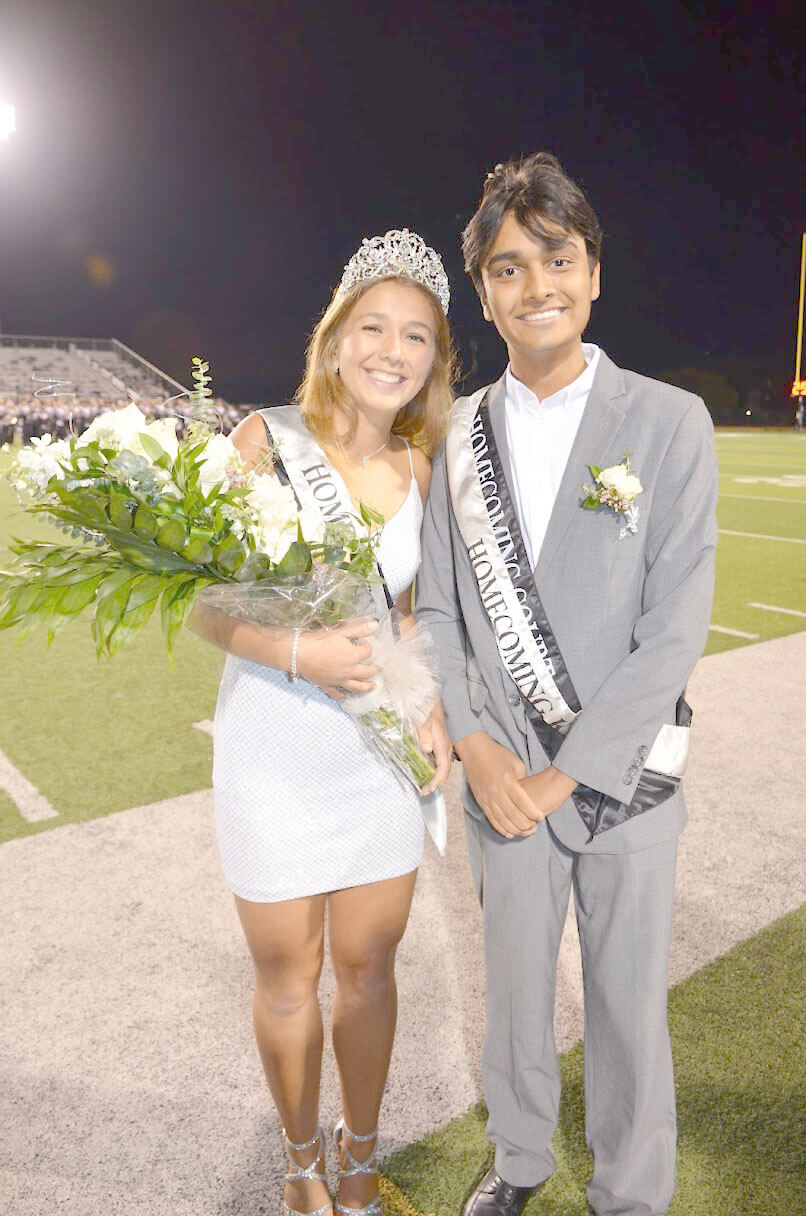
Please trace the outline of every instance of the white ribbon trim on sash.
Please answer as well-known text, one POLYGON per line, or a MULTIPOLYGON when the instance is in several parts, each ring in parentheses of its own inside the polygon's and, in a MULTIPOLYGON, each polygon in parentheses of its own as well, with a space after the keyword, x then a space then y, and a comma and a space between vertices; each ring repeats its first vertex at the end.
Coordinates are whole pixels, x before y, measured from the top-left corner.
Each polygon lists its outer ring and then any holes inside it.
POLYGON ((446 442, 447 474, 454 512, 478 583, 481 600, 491 622, 500 656, 506 670, 521 694, 538 712, 545 722, 562 733, 567 732, 576 716, 565 700, 555 681, 551 663, 542 652, 523 606, 511 581, 508 567, 517 561, 511 537, 502 513, 494 528, 497 487, 490 462, 484 461, 486 442, 480 429, 474 428, 474 422, 486 390, 481 390, 456 402, 446 442))

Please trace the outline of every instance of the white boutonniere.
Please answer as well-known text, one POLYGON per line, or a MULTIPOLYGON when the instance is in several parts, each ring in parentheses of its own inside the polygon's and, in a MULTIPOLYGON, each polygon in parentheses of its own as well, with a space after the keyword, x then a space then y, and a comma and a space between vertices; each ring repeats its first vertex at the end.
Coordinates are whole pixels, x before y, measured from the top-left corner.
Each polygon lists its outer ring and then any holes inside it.
POLYGON ((588 466, 596 484, 585 484, 582 489, 585 496, 582 502, 583 508, 593 510, 603 506, 608 507, 622 516, 625 522, 618 537, 622 539, 629 533, 635 534, 637 530, 638 509, 635 505, 635 500, 639 494, 643 492, 643 487, 638 477, 631 472, 630 453, 626 452, 621 463, 604 469, 592 464, 588 466))

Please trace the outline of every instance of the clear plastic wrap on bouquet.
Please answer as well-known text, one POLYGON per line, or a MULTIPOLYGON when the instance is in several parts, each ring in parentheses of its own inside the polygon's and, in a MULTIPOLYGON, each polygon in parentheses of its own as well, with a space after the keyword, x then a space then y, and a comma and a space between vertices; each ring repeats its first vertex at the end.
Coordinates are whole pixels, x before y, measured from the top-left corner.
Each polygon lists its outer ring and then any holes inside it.
MULTIPOLYGON (((417 629, 401 637, 393 613, 386 613, 379 623, 378 632, 369 639, 378 671, 372 693, 347 695, 339 704, 356 720, 369 744, 419 791, 434 776, 435 765, 419 746, 416 730, 426 718, 438 694, 429 660, 427 640, 417 629)), ((316 564, 310 573, 289 577, 212 585, 201 591, 200 602, 232 616, 262 626, 286 629, 331 628, 360 618, 379 618, 371 586, 363 577, 335 567, 316 564)))

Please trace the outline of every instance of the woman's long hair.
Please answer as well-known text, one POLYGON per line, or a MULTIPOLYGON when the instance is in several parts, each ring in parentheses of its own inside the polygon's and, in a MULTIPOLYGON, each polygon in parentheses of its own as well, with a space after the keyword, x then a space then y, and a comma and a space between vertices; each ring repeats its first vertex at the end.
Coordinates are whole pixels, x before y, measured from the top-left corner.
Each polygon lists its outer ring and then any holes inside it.
POLYGON ((436 348, 432 368, 423 386, 413 399, 397 413, 391 432, 405 439, 431 457, 444 438, 453 401, 452 386, 456 377, 457 365, 448 320, 439 303, 428 289, 406 277, 388 275, 381 278, 362 281, 343 293, 337 290, 313 331, 307 347, 305 372, 295 397, 308 428, 319 442, 326 446, 338 447, 351 441, 356 432, 357 412, 337 371, 337 350, 346 319, 354 306, 370 287, 387 280, 400 281, 421 291, 431 305, 435 321, 436 348), (347 422, 347 431, 341 434, 336 431, 337 410, 347 422))

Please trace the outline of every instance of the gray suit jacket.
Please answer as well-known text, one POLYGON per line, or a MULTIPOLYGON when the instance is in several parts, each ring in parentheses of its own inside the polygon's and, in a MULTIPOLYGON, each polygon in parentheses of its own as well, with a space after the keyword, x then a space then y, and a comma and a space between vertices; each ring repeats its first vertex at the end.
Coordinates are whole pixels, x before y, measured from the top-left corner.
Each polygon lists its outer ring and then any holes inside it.
MULTIPOLYGON (((539 594, 582 706, 553 763, 581 783, 628 803, 661 724, 675 722, 675 705, 706 642, 712 602, 716 522, 717 471, 711 419, 700 397, 619 368, 602 351, 596 376, 556 499, 535 572, 539 594), (627 450, 642 486, 637 534, 619 538, 621 518, 608 508, 591 511, 581 508, 583 484, 591 480, 589 464, 605 467, 619 463, 627 450)), ((448 497, 444 448, 436 458, 423 528, 423 558, 417 581, 417 615, 434 637, 448 728, 454 742, 481 729, 522 757, 529 773, 542 770, 549 762, 526 716, 520 696, 501 664, 493 633, 448 497)), ((682 786, 667 802, 587 841, 589 834, 570 799, 549 817, 549 826, 562 843, 577 851, 616 853, 637 851, 678 833, 686 822, 682 786)), ((510 466, 506 439, 504 377, 489 389, 490 420, 506 473, 510 466)), ((464 802, 470 814, 483 814, 467 788, 464 802)))

